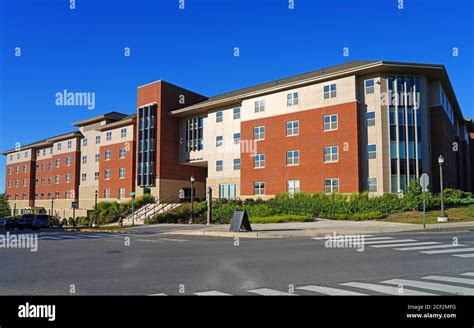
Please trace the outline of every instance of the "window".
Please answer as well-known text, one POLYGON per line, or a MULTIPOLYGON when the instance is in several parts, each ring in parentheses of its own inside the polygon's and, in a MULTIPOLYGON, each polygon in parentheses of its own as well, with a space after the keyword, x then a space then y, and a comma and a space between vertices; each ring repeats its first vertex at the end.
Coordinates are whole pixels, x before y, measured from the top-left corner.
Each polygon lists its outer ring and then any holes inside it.
POLYGON ((324 99, 335 98, 336 96, 336 84, 332 84, 328 85, 325 85, 323 89, 324 91, 324 99))
POLYGON ((375 112, 367 112, 366 115, 366 123, 367 127, 371 126, 375 126, 375 112))
POLYGON ((377 177, 372 177, 368 178, 368 191, 371 192, 377 192, 377 177))
POLYGON ((71 191, 65 191, 65 199, 71 199, 72 193, 69 192, 71 191))
POLYGON ((222 146, 223 142, 223 137, 221 136, 217 136, 216 139, 216 147, 222 146))
POLYGON ((104 198, 110 198, 110 189, 104 189, 104 198))
POLYGON ((13 155, 10 155, 9 160, 12 161, 13 161, 13 155))
POLYGON ((265 100, 263 99, 259 100, 254 101, 254 111, 255 113, 264 112, 265 110, 265 100))
POLYGON ((264 168, 265 166, 265 155, 263 154, 256 154, 254 157, 254 168, 264 168))
MULTIPOLYGON (((46 156, 46 149, 43 149, 42 151, 42 155, 45 156, 46 156)), ((59 150, 59 149, 58 148, 58 150, 59 150)))
POLYGON ((58 199, 59 199, 60 194, 59 191, 56 191, 55 194, 55 198, 58 199))
POLYGON ((105 153, 105 160, 109 160, 111 159, 111 155, 112 151, 110 150, 106 150, 105 153))
POLYGON ((324 131, 328 131, 337 130, 338 128, 338 115, 336 114, 332 114, 334 115, 328 115, 324 116, 323 121, 324 119, 324 131))
POLYGON ((58 159, 60 158, 56 159, 55 164, 56 162, 56 167, 59 167, 60 165, 60 159, 58 159))
POLYGON ((52 164, 51 160, 48 164, 49 171, 50 170, 52 170, 52 164))
MULTIPOLYGON (((23 172, 27 172, 27 166, 25 163, 23 167, 23 172)), ((43 166, 43 171, 44 169, 44 164, 42 164, 43 166)))
POLYGON ((19 187, 19 180, 16 180, 15 183, 15 187, 19 187))
POLYGON ((16 156, 17 159, 20 159, 20 153, 17 153, 16 156))
POLYGON ((368 146, 368 159, 376 159, 376 144, 371 144, 369 145, 368 146))
POLYGON ((265 136, 265 127, 263 126, 257 126, 259 127, 254 127, 254 140, 264 140, 265 136))
POLYGON ((234 144, 240 144, 240 133, 234 133, 234 144))
POLYGON ((66 183, 69 183, 71 178, 71 174, 69 173, 67 173, 65 179, 66 183))
POLYGON ((240 158, 236 158, 238 159, 234 159, 233 162, 233 169, 236 170, 240 170, 240 158))
POLYGON ((12 173, 12 169, 10 166, 8 169, 8 175, 11 175, 12 173))
POLYGON ((82 156, 82 164, 86 164, 87 162, 87 156, 83 155, 85 156, 82 156))
POLYGON ((121 131, 121 138, 125 138, 127 135, 127 128, 122 128, 121 131))
POLYGON ((99 162, 100 160, 100 153, 96 153, 98 154, 95 154, 94 158, 95 156, 95 162, 99 162))
POLYGON ((297 120, 293 121, 290 121, 286 122, 286 135, 289 136, 295 136, 299 134, 299 121, 297 120))
POLYGON ((299 150, 290 150, 292 151, 287 151, 287 155, 286 164, 289 165, 298 165, 299 163, 299 150))
POLYGON ((233 118, 236 119, 240 119, 241 115, 241 108, 239 107, 237 107, 233 109, 233 118))
POLYGON ((110 169, 106 169, 105 171, 105 175, 104 179, 107 180, 109 180, 110 179, 111 171, 110 169))
POLYGON ((16 166, 15 168, 15 172, 18 173, 19 173, 19 166, 16 166))
POLYGON ((106 140, 108 141, 112 140, 112 132, 110 131, 109 130, 106 134, 106 140))
POLYGON ((66 166, 70 166, 71 164, 72 159, 69 155, 67 158, 66 156, 66 166))
POLYGON ((72 148, 72 140, 68 140, 67 143, 67 148, 70 149, 72 148))
POLYGON ((60 177, 61 176, 57 175, 55 177, 55 183, 58 184, 60 183, 60 177))
POLYGON ((236 191, 237 189, 236 184, 219 184, 219 198, 224 199, 235 199, 237 194, 236 191))
POLYGON ((81 178, 82 181, 86 181, 87 179, 87 174, 86 173, 82 173, 81 178))
POLYGON ((125 177, 126 172, 126 168, 119 168, 119 177, 120 179, 124 179, 125 177))
POLYGON ((216 111, 216 123, 224 121, 223 120, 223 113, 222 111, 218 111, 217 113, 216 111))
POLYGON ((222 171, 223 169, 223 161, 221 160, 217 160, 216 163, 216 171, 222 171))
POLYGON ((119 194, 118 198, 121 199, 125 198, 125 188, 119 188, 119 194))
POLYGON ((50 155, 54 154, 53 153, 53 147, 50 147, 50 155))
POLYGON ((287 93, 287 106, 293 106, 298 104, 298 92, 287 93))
POLYGON ((368 79, 370 80, 365 80, 364 82, 365 94, 370 94, 374 93, 374 79, 368 79))
POLYGON ((100 144, 100 139, 101 139, 100 135, 97 135, 95 139, 95 143, 98 144, 100 144))
POLYGON ((126 156, 126 149, 124 148, 120 148, 119 151, 119 158, 125 158, 126 156))
POLYGON ((45 170, 45 166, 43 162, 41 165, 41 170, 44 171, 45 170))
MULTIPOLYGON (((27 185, 27 180, 25 179, 23 179, 23 187, 26 187, 27 185)), ((44 185, 44 179, 42 179, 42 185, 44 185)))
POLYGON ((99 172, 95 172, 95 177, 94 178, 96 181, 99 180, 99 172))
POLYGON ((331 193, 335 192, 335 193, 339 192, 339 179, 337 178, 326 178, 325 181, 325 192, 327 193, 331 193))
POLYGON ((293 194, 299 192, 300 192, 300 180, 288 180, 287 183, 287 191, 289 194, 293 194))
POLYGON ((324 162, 326 163, 337 162, 338 160, 338 146, 330 146, 328 147, 324 147, 324 162))
MULTIPOLYGON (((62 147, 62 145, 63 144, 59 143, 57 145, 57 150, 60 151, 62 147)), ((45 153, 45 149, 43 154, 44 156, 45 153)))
POLYGON ((204 150, 203 149, 204 144, 203 139, 204 134, 203 127, 203 121, 204 123, 203 117, 194 117, 196 118, 187 119, 185 122, 186 127, 185 138, 185 144, 187 152, 204 150))
POLYGON ((27 158, 28 158, 29 153, 26 151, 24 153, 24 157, 27 158))
POLYGON ((82 143, 83 147, 87 146, 88 142, 88 139, 86 138, 85 137, 82 141, 82 143))
POLYGON ((265 183, 263 182, 255 182, 254 185, 254 195, 264 195, 265 193, 265 183))

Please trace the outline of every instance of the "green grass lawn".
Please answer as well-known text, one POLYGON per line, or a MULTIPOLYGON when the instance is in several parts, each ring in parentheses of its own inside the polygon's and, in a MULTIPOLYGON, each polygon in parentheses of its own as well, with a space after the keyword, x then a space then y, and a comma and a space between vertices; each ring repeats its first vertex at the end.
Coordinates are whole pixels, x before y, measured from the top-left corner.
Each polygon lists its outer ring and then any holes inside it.
POLYGON ((295 222, 310 222, 313 218, 309 215, 293 215, 290 214, 286 215, 277 215, 265 217, 251 217, 250 220, 251 223, 274 223, 295 222))
MULTIPOLYGON (((446 212, 449 218, 449 222, 474 221, 474 205, 464 207, 456 207, 447 209, 446 212)), ((382 220, 381 221, 391 222, 408 223, 423 224, 423 212, 407 212, 401 213, 393 214, 382 220)), ((426 212, 426 224, 438 223, 437 218, 441 212, 438 210, 434 211, 430 211, 426 212)))

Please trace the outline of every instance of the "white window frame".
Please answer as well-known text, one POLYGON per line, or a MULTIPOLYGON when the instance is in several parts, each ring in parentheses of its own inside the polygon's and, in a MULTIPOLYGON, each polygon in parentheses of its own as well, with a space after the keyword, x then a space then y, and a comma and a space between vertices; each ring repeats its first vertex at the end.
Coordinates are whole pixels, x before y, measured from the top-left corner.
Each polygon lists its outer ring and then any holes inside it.
POLYGON ((259 99, 254 101, 254 113, 260 113, 265 111, 265 99, 259 99))
POLYGON ((253 136, 255 141, 262 140, 266 139, 265 138, 265 126, 256 126, 258 127, 254 127, 253 132, 253 136), (259 130, 258 131, 258 132, 255 131, 259 130))
POLYGON ((107 161, 111 160, 112 152, 110 149, 108 150, 106 150, 105 153, 105 161, 107 161))
POLYGON ((329 99, 336 98, 337 96, 337 84, 335 83, 331 83, 323 86, 323 98, 325 99, 329 99))
POLYGON ((110 180, 111 172, 111 170, 110 169, 106 169, 104 172, 104 180, 110 180))
POLYGON ((324 189, 325 193, 331 193, 335 192, 338 193, 340 188, 340 183, 339 178, 325 178, 324 181, 324 189), (330 181, 330 186, 327 185, 327 182, 330 181), (329 186, 329 191, 328 189, 329 186), (338 183, 335 183, 336 182, 338 183))
POLYGON ((125 179, 126 175, 126 168, 119 168, 119 179, 125 179))
POLYGON ((378 181, 377 177, 369 177, 367 182, 368 188, 368 192, 377 192, 378 190, 378 181), (375 184, 374 182, 375 180, 375 184))
POLYGON ((287 192, 290 194, 296 194, 294 193, 300 192, 300 180, 287 180, 287 192))
POLYGON ((216 160, 216 172, 219 172, 223 171, 223 160, 216 160))
POLYGON ((287 94, 287 107, 289 107, 294 106, 299 104, 299 93, 298 91, 294 91, 287 94))
POLYGON ((324 115, 323 118, 323 131, 334 131, 338 130, 338 114, 331 114, 329 115, 324 115), (328 119, 329 117, 329 122, 325 122, 327 117, 328 119), (334 118, 335 116, 335 121, 333 120, 334 118), (327 127, 328 124, 328 129, 327 127), (335 128, 334 126, 335 124, 335 128))
POLYGON ((106 134, 106 141, 108 141, 112 140, 112 131, 107 131, 106 134))
POLYGON ((368 79, 364 81, 364 91, 366 95, 369 94, 373 94, 375 91, 375 81, 372 77, 372 79, 368 79), (373 84, 370 86, 368 86, 369 81, 370 82, 373 84))
POLYGON ((233 117, 234 121, 236 119, 240 119, 241 117, 241 107, 237 107, 233 108, 233 117))
POLYGON ((254 158, 253 159, 253 165, 254 169, 258 169, 265 168, 265 154, 261 153, 259 154, 255 154, 254 158))
POLYGON ((223 146, 223 136, 216 136, 216 147, 219 147, 223 146))
POLYGON ((254 195, 265 195, 265 191, 266 185, 265 187, 265 182, 257 181, 258 182, 254 182, 254 195))
POLYGON ((233 161, 233 169, 236 170, 240 170, 241 164, 241 159, 239 158, 234 158, 233 161), (236 164, 236 161, 238 161, 238 164, 236 164))
POLYGON ((324 163, 334 163, 339 161, 339 150, 338 146, 325 146, 323 152, 324 159, 324 163))
POLYGON ((294 149, 296 150, 290 150, 286 152, 286 165, 289 166, 294 166, 299 165, 300 161, 300 154, 298 149, 294 149), (291 155, 293 156, 290 156, 291 155))
POLYGON ((367 147, 367 156, 368 160, 375 159, 377 158, 377 144, 368 144, 367 147), (376 150, 372 151, 369 150, 370 146, 374 146, 376 150))
POLYGON ((216 114, 216 123, 224 122, 223 121, 223 111, 217 111, 216 114))
POLYGON ((127 128, 122 128, 120 132, 121 134, 121 138, 125 138, 127 135, 127 128))
POLYGON ((376 120, 376 113, 373 111, 369 111, 371 112, 366 112, 366 125, 367 127, 374 126, 375 126, 376 120), (373 114, 373 118, 368 118, 369 114, 373 114))
POLYGON ((300 135, 299 134, 299 120, 294 120, 290 121, 287 121, 286 124, 286 135, 287 137, 300 135), (296 127, 295 125, 296 122, 296 127))

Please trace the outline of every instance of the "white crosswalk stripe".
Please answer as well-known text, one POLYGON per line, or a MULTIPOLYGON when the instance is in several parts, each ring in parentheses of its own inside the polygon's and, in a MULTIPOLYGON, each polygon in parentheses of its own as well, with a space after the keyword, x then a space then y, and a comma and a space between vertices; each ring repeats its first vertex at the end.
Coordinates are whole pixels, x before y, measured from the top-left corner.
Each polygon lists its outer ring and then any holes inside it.
POLYGON ((460 275, 470 276, 474 276, 474 272, 465 272, 467 273, 463 273, 460 275))
POLYGON ((474 285, 474 279, 463 278, 444 276, 431 275, 429 276, 423 277, 423 279, 440 281, 447 282, 459 283, 461 284, 474 285))
MULTIPOLYGON (((392 237, 379 237, 369 238, 367 237, 371 237, 374 235, 358 235, 359 237, 364 236, 365 239, 392 239, 392 237)), ((335 239, 333 235, 328 235, 328 237, 312 237, 313 240, 321 240, 336 239, 337 237, 335 239)), ((340 235, 343 236, 351 236, 349 235, 340 235)))
POLYGON ((229 294, 218 291, 212 290, 214 291, 210 291, 198 292, 194 293, 194 295, 201 296, 231 296, 231 294, 229 294))
POLYGON ((427 246, 411 247, 395 248, 395 250, 405 251, 416 250, 437 249, 450 248, 457 247, 461 247, 466 246, 460 244, 456 246, 452 244, 442 244, 440 245, 427 246))
POLYGON ((464 258, 470 258, 474 257, 474 253, 470 253, 466 254, 455 254, 451 255, 454 256, 464 258))
POLYGON ((327 295, 346 295, 344 296, 350 295, 354 295, 354 296, 358 295, 362 296, 363 295, 368 295, 362 293, 341 289, 322 286, 310 285, 306 286, 296 288, 300 290, 302 290, 314 292, 327 295))
POLYGON ((474 251, 474 248, 458 248, 454 249, 439 250, 425 251, 421 251, 421 253, 430 254, 438 254, 453 253, 466 252, 470 252, 474 251))
POLYGON ((371 247, 378 248, 396 247, 405 246, 414 246, 429 245, 440 244, 437 242, 417 242, 415 243, 403 243, 391 244, 375 245, 371 245, 371 247))
POLYGON ((289 292, 284 292, 272 289, 266 288, 263 288, 259 289, 250 290, 247 292, 260 295, 269 296, 295 296, 295 294, 287 293, 289 292))
POLYGON ((398 240, 394 239, 392 240, 388 240, 376 241, 372 241, 364 242, 365 245, 380 244, 399 243, 412 242, 416 242, 416 240, 410 239, 406 239, 398 240))
POLYGON ((40 240, 60 240, 63 238, 51 236, 42 236, 41 235, 40 240))
POLYGON ((401 279, 391 279, 382 282, 382 283, 406 286, 409 286, 417 288, 439 291, 451 294, 474 295, 474 288, 469 288, 451 285, 450 285, 420 281, 401 279))
POLYGON ((151 294, 147 296, 169 296, 166 294, 162 293, 158 293, 156 294, 151 294))
POLYGON ((344 283, 340 285, 346 286, 353 287, 370 290, 386 294, 406 296, 407 295, 434 295, 434 294, 423 292, 418 291, 405 288, 399 289, 398 287, 386 286, 376 284, 368 283, 352 282, 344 283), (399 291, 403 291, 402 293, 399 291))
POLYGON ((59 236, 60 238, 67 239, 81 239, 83 238, 78 236, 72 235, 67 235, 63 236, 59 236))

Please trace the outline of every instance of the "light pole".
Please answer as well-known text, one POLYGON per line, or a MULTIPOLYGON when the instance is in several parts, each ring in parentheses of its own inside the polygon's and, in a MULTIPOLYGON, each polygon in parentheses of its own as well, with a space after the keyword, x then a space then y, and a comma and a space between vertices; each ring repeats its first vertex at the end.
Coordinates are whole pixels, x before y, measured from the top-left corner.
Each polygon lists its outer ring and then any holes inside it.
POLYGON ((440 192, 441 210, 440 215, 438 218, 438 222, 444 222, 448 221, 448 217, 445 212, 444 204, 444 200, 443 173, 443 168, 444 158, 441 154, 438 158, 439 167, 440 173, 440 192))
POLYGON ((96 227, 97 225, 97 202, 98 196, 98 192, 96 189, 95 194, 95 208, 94 206, 95 211, 94 216, 94 220, 92 226, 92 227, 96 227))
POLYGON ((54 197, 52 197, 51 202, 51 216, 55 215, 54 214, 54 197))
POLYGON ((13 213, 13 217, 17 216, 16 215, 16 203, 14 203, 13 213))
POLYGON ((189 223, 193 223, 193 210, 194 192, 194 185, 195 179, 193 175, 190 177, 191 185, 191 208, 190 219, 189 223))

